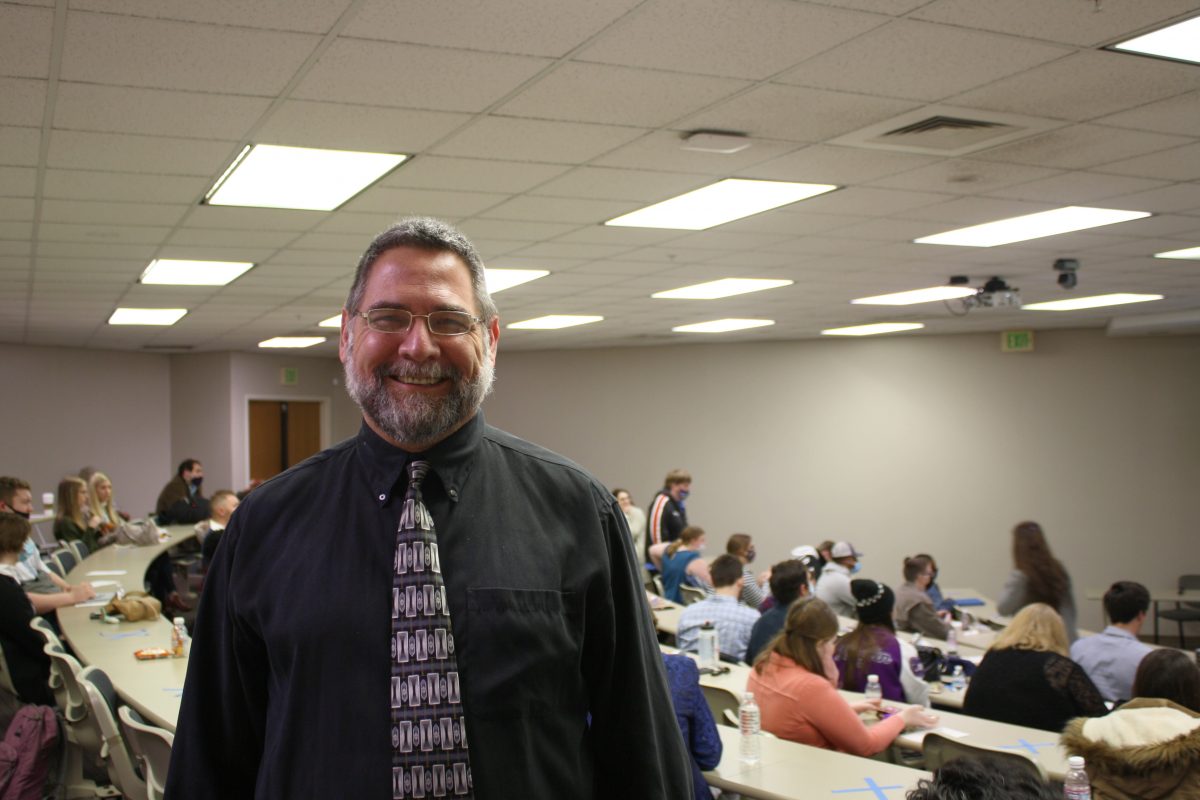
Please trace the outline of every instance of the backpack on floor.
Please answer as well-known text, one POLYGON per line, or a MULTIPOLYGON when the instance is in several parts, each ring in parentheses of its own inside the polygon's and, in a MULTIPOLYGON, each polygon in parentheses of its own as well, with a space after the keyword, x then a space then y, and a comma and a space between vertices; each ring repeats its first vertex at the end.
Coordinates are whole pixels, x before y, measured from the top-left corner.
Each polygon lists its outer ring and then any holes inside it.
POLYGON ((28 705, 21 708, 14 717, 0 745, 0 800, 40 800, 46 784, 52 755, 56 749, 59 733, 55 712, 47 706, 28 705))

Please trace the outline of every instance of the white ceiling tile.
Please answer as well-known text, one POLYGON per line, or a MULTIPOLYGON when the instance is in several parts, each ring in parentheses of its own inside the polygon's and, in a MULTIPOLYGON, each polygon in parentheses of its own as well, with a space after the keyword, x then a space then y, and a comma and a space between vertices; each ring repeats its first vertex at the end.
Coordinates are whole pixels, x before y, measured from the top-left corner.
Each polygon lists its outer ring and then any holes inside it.
POLYGON ((0 75, 19 77, 46 78, 49 74, 51 47, 54 15, 52 10, 40 8, 24 7, 5 3, 0 5, 0 75))
POLYGON ((785 233, 800 237, 833 230, 857 223, 867 221, 869 217, 862 215, 828 214, 814 213, 807 210, 807 202, 802 202, 797 204, 758 214, 726 224, 723 228, 736 231, 771 233, 785 233))
POLYGON ((1090 2, 1075 2, 1047 4, 1038 0, 992 0, 982 6, 972 0, 936 0, 911 13, 913 18, 924 19, 1038 39, 1051 40, 1086 46, 1100 44, 1194 11, 1196 5, 1190 0, 1146 0, 1134 3, 1108 3, 1098 6, 1090 2))
POLYGON ((0 164, 11 166, 36 166, 38 162, 38 156, 40 137, 40 132, 39 128, 24 127, 0 126, 0 164))
POLYGON ((306 231, 328 218, 327 212, 285 209, 195 205, 183 224, 187 227, 244 229, 286 231, 306 231))
POLYGON ((529 222, 506 220, 492 220, 475 218, 467 221, 460 226, 462 231, 470 238, 477 241, 488 240, 528 242, 551 239, 574 230, 580 226, 575 224, 540 222, 529 222))
POLYGON ((692 113, 749 85, 746 81, 588 63, 563 63, 500 107, 498 113, 514 116, 652 127, 662 126, 683 115, 692 113))
POLYGON ((9 125, 35 127, 41 126, 48 82, 44 80, 21 78, 0 78, 0 96, 3 100, 0 104, 0 125, 9 125))
POLYGON ((34 199, 12 198, 0 198, 0 220, 9 221, 32 221, 34 217, 34 199))
POLYGON ((778 82, 842 91, 935 101, 1072 53, 1066 48, 954 27, 907 20, 896 20, 810 59, 793 70, 777 78, 778 82))
POLYGON ((264 98, 108 86, 63 82, 59 84, 53 124, 55 128, 107 132, 131 133, 208 139, 241 140, 268 107, 270 101, 264 98))
POLYGON ((1157 213, 1190 211, 1200 209, 1200 183, 1183 183, 1109 198, 1114 207, 1145 210, 1157 213))
POLYGON ((319 36, 107 15, 74 11, 69 14, 61 76, 63 80, 156 88, 265 95, 280 92, 319 42, 319 36))
POLYGON ((296 146, 411 154, 425 149, 470 119, 469 115, 457 113, 388 108, 374 106, 294 100, 288 100, 276 108, 256 133, 255 140, 259 142, 296 146))
POLYGON ((0 239, 12 239, 25 240, 31 238, 33 229, 32 220, 26 221, 0 221, 0 239))
POLYGON ((1200 79, 1194 66, 1109 52, 1088 51, 1078 53, 956 96, 952 100, 953 104, 985 109, 1080 121, 1127 109, 1198 88, 1200 79))
POLYGON ((1163 150, 1188 142, 1184 137, 1103 127, 1096 125, 1081 124, 1058 129, 1027 139, 987 150, 975 155, 976 159, 1036 165, 1065 169, 1086 169, 1124 158, 1163 150))
POLYGON ((551 63, 545 59, 373 41, 339 39, 330 46, 305 76, 292 95, 297 98, 448 111, 479 112, 511 92, 551 63), (421 75, 421 80, 405 80, 396 76, 421 75))
POLYGON ((680 123, 680 127, 741 131, 751 136, 798 142, 817 142, 856 130, 917 108, 920 104, 913 101, 774 84, 764 84, 715 107, 688 118, 680 123), (821 108, 821 113, 813 113, 814 108, 821 108))
POLYGON ((715 0, 650 0, 620 25, 615 26, 577 56, 580 60, 761 80, 771 76, 812 55, 850 39, 887 21, 887 17, 779 0, 745 0, 733 4, 715 0))
POLYGON ((1183 239, 1200 238, 1200 219, 1194 217, 1164 214, 1159 214, 1146 218, 1133 220, 1103 229, 1114 234, 1147 239, 1170 236, 1183 239))
POLYGON ((566 171, 568 167, 557 164, 524 163, 468 158, 456 158, 431 155, 420 155, 401 166, 382 180, 380 186, 487 192, 518 193, 532 188, 566 171))
MULTIPOLYGON (((276 248, 286 246, 301 235, 290 231, 209 229, 188 227, 176 230, 164 245, 171 248, 188 247, 201 247, 214 245, 226 248, 237 247, 276 248)), ((236 260, 251 260, 244 257, 236 260)))
MULTIPOLYGON (((43 238, 38 247, 38 256, 84 259, 148 259, 152 257, 157 247, 156 243, 108 244, 104 238, 86 242, 74 241, 47 241, 43 238)), ((96 233, 104 234, 104 230, 96 233)))
POLYGON ((596 159, 593 165, 655 170, 665 170, 712 175, 731 176, 755 164, 769 160, 796 149, 794 143, 755 140, 751 147, 734 154, 719 154, 682 150, 683 134, 675 131, 656 131, 596 159))
POLYGON ((579 167, 538 187, 535 193, 545 196, 653 202, 712 183, 711 176, 598 167, 579 167))
POLYGON ((551 259, 594 259, 611 257, 626 252, 629 247, 621 246, 610 246, 594 244, 577 244, 567 243, 560 240, 531 245, 516 251, 515 255, 551 259))
POLYGON ((904 15, 914 9, 926 4, 929 0, 809 0, 815 4, 833 6, 896 16, 904 15))
MULTIPOLYGON (((995 196, 1031 200, 1069 205, 1086 205, 1102 199, 1162 186, 1163 182, 1144 179, 1123 177, 1090 172, 1075 171, 1000 189, 990 193, 995 196)), ((1137 210, 1150 210, 1132 206, 1125 207, 1137 210)))
POLYGON ((361 253, 365 245, 362 236, 345 234, 309 233, 292 242, 290 246, 297 250, 320 250, 334 252, 352 253, 355 257, 361 253))
POLYGON ((198 201, 207 189, 209 181, 205 178, 169 175, 148 175, 131 173, 60 169, 48 169, 45 173, 43 191, 46 198, 139 202, 190 203, 198 201))
POLYGON ((1042 167, 997 163, 965 158, 939 160, 935 163, 873 181, 872 185, 880 187, 932 191, 972 195, 991 192, 1002 187, 1057 175, 1063 171, 1042 167))
MULTIPOLYGON (((397 218, 397 213, 359 213, 343 210, 330 216, 313 229, 317 231, 333 233, 351 233, 364 235, 364 241, 389 227, 397 218)), ((289 259, 290 253, 284 253, 271 260, 292 263, 289 259)))
POLYGON ((947 194, 871 188, 867 187, 849 187, 802 201, 804 211, 822 214, 851 214, 878 216, 899 213, 949 200, 953 197, 947 194))
MULTIPOLYGON (((905 218, 924 220, 944 224, 949 228, 984 223, 1048 210, 1053 204, 1028 202, 1022 200, 974 197, 962 197, 943 203, 932 205, 904 213, 905 218)), ((960 248, 947 248, 955 250, 960 248)))
POLYGON ((251 4, 237 0, 209 0, 199 3, 188 0, 71 0, 71 9, 141 17, 217 24, 221 25, 316 33, 326 33, 349 5, 349 0, 257 0, 251 4))
POLYGON ((438 0, 420 0, 405 3, 401 9, 391 0, 368 0, 342 33, 347 36, 478 50, 555 57, 560 57, 606 27, 637 4, 637 0, 607 0, 603 4, 585 0, 507 0, 503 3, 474 0, 447 4, 438 0))
POLYGON ((412 189, 375 186, 365 191, 346 204, 345 209, 352 212, 385 212, 393 214, 398 218, 404 216, 433 216, 456 220, 471 216, 494 206, 508 198, 507 194, 412 189))
POLYGON ((526 195, 509 200, 489 209, 481 215, 488 218, 556 222, 570 222, 582 224, 600 224, 604 221, 636 209, 638 204, 622 201, 542 197, 526 195))
POLYGON ((237 150, 228 143, 177 138, 126 135, 56 130, 51 133, 47 165, 54 167, 184 175, 216 176, 231 161, 237 150))
POLYGON ((1167 180, 1191 180, 1200 179, 1200 142, 1133 158, 1104 164, 1099 170, 1118 174, 1167 180))
MULTIPOLYGON (((38 239, 42 242, 93 243, 107 245, 155 245, 162 242, 171 229, 167 227, 137 226, 121 226, 110 224, 73 224, 43 221, 39 226, 38 239)), ((56 255, 51 250, 45 250, 46 255, 56 255)))
POLYGON ((1195 136, 1198 128, 1197 121, 1200 117, 1200 91, 1194 91, 1139 106, 1130 110, 1098 118, 1095 122, 1110 126, 1184 135, 1195 136))
POLYGON ((435 154, 523 161, 575 163, 594 158, 631 141, 644 133, 641 129, 615 126, 535 120, 490 116, 480 120, 437 146, 435 154))
POLYGON ((13 197, 34 197, 36 185, 36 169, 31 167, 0 167, 0 196, 13 197))
POLYGON ((46 222, 80 223, 92 225, 129 225, 175 226, 188 210, 188 206, 144 203, 125 203, 46 199, 42 206, 41 221, 46 222))
POLYGON ((623 227, 619 226, 588 225, 554 238, 554 241, 572 243, 597 244, 616 246, 637 247, 664 242, 679 238, 681 232, 677 230, 623 227))
POLYGON ((27 241, 9 240, 8 241, 0 240, 0 255, 10 256, 11 255, 28 255, 32 250, 31 242, 27 241))
MULTIPOLYGON (((738 171, 741 177, 834 184, 841 185, 865 183, 882 177, 936 163, 937 157, 906 153, 827 145, 812 145, 738 171)), ((928 187, 902 186, 897 188, 923 189, 928 187)))

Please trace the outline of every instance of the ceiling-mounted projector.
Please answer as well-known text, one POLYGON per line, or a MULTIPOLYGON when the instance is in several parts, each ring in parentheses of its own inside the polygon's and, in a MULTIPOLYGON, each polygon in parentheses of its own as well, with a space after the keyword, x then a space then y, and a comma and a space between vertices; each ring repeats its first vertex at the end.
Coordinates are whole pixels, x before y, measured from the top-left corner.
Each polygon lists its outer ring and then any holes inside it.
MULTIPOLYGON (((993 276, 973 294, 960 298, 957 302, 961 303, 962 314, 974 308, 1020 308, 1022 304, 1019 288, 1009 286, 1003 278, 997 276, 993 276)), ((950 286, 969 285, 969 276, 953 276, 950 280, 950 286)))

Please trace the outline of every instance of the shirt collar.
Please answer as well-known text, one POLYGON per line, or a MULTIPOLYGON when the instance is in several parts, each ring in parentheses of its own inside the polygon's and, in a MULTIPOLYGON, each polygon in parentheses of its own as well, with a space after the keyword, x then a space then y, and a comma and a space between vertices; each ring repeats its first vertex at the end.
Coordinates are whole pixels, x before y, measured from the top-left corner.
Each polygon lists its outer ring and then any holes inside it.
POLYGON ((478 411, 463 427, 429 449, 419 454, 410 453, 385 441, 363 421, 355 445, 356 454, 367 475, 373 495, 380 506, 386 506, 395 492, 399 491, 402 497, 407 487, 406 465, 412 460, 422 460, 430 462, 430 473, 436 475, 451 502, 456 503, 468 478, 476 451, 482 438, 485 425, 482 411, 478 411))
POLYGON ((1136 637, 1126 630, 1110 625, 1103 630, 1103 635, 1124 638, 1137 641, 1136 637))

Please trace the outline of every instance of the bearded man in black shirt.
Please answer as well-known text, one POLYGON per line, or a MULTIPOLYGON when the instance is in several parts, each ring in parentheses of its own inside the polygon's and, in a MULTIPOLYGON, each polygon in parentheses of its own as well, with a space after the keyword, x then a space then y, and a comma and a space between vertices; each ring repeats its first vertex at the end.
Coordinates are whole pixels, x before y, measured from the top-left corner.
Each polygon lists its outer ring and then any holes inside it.
MULTIPOLYGON (((343 314, 340 348, 348 392, 364 412, 360 434, 296 466, 250 493, 232 519, 205 582, 166 791, 169 798, 427 797, 524 798, 690 798, 690 767, 675 718, 623 514, 606 488, 576 464, 487 425, 479 409, 491 386, 500 324, 477 252, 459 232, 433 219, 405 219, 376 237, 361 259, 343 314), (449 721, 400 734, 393 663, 409 658, 394 629, 393 577, 403 571, 396 534, 414 460, 429 464, 419 489, 437 541, 431 546, 445 586, 429 595, 451 618, 436 647, 457 658, 448 696, 433 678, 408 697, 462 712, 449 721), (468 779, 414 765, 412 750, 452 744, 469 752, 468 779)), ((426 658, 424 635, 414 657, 426 658)))

